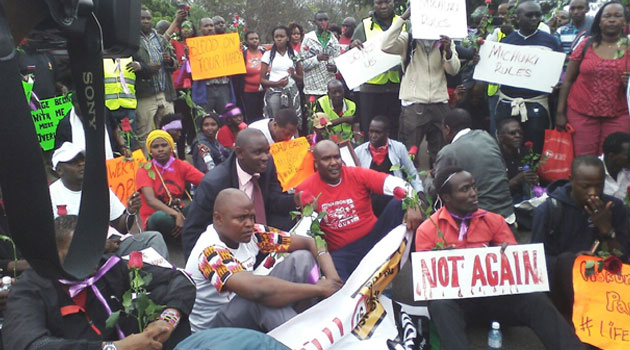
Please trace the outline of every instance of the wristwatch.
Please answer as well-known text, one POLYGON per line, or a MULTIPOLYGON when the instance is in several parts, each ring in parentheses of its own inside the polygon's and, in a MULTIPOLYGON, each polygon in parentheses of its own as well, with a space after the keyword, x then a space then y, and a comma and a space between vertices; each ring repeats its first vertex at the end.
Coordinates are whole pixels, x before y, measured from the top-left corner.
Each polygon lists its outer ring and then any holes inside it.
POLYGON ((118 349, 114 343, 112 342, 105 342, 103 347, 102 350, 118 350, 118 349))

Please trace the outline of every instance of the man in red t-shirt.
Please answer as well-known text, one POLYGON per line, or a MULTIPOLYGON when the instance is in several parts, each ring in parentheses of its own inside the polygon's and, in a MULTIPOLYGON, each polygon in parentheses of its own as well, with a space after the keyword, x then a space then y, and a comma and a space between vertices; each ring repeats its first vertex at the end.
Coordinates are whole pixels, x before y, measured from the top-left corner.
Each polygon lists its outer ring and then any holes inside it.
MULTIPOLYGON (((371 193, 392 195, 395 188, 400 187, 411 193, 411 185, 399 178, 369 169, 343 166, 339 148, 333 141, 323 140, 316 145, 313 152, 318 171, 297 187, 300 197, 307 192, 317 197, 317 211, 323 211, 327 213, 320 224, 340 278, 346 280, 369 250, 385 235, 402 222, 405 213, 402 209, 401 201, 393 199, 378 219, 372 212, 371 193)), ((414 231, 423 220, 420 210, 407 209, 407 228, 414 231)))

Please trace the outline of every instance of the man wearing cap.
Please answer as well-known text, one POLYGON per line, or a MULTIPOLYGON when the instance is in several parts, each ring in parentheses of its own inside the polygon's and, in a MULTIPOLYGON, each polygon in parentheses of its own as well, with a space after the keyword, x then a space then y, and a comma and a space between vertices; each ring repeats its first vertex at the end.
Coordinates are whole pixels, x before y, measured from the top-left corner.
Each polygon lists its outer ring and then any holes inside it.
MULTIPOLYGON (((140 196, 137 192, 132 195, 127 202, 127 209, 121 202, 115 194, 109 188, 110 218, 110 228, 106 245, 106 253, 115 253, 119 255, 126 255, 133 251, 138 251, 151 247, 165 258, 169 258, 167 246, 159 232, 147 231, 135 234, 131 237, 125 236, 135 223, 137 214, 141 204, 140 196)), ((66 142, 53 153, 52 160, 53 169, 59 174, 60 179, 52 183, 49 187, 53 213, 54 217, 69 215, 79 215, 82 193, 83 178, 85 163, 84 150, 73 143, 66 142)))
POLYGON ((263 119, 250 124, 248 127, 251 128, 260 130, 265 136, 270 146, 276 142, 287 141, 293 139, 297 132, 299 120, 294 109, 290 108, 283 108, 278 111, 275 118, 263 119))
POLYGON ((356 27, 356 19, 352 17, 346 17, 342 23, 342 34, 339 40, 339 42, 341 49, 341 54, 348 50, 351 43, 353 34, 356 27))

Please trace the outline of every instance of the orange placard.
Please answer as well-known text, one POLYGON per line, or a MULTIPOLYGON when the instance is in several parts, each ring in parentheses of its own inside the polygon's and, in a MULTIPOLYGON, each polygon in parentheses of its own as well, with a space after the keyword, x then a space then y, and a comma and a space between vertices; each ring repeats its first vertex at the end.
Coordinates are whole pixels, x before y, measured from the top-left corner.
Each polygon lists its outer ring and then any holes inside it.
POLYGON ((278 178, 283 190, 286 191, 299 185, 307 178, 314 173, 313 156, 309 149, 310 145, 304 136, 293 140, 275 143, 270 148, 270 153, 272 154, 278 178))
POLYGON ((609 350, 630 348, 630 265, 623 264, 621 274, 617 275, 604 270, 588 277, 585 274, 585 266, 587 261, 601 259, 587 256, 579 256, 575 261, 573 269, 574 304, 573 313, 573 323, 577 334, 581 341, 595 346, 599 348, 609 350))
POLYGON ((185 39, 189 50, 189 56, 193 81, 220 77, 240 74, 244 74, 246 70, 239 37, 237 33, 231 33, 227 34, 203 36, 185 39))
POLYGON ((119 157, 112 159, 106 161, 108 181, 109 186, 119 199, 126 205, 128 199, 136 190, 136 174, 141 162, 147 161, 141 149, 134 151, 131 157, 134 159, 126 159, 123 157, 119 157))

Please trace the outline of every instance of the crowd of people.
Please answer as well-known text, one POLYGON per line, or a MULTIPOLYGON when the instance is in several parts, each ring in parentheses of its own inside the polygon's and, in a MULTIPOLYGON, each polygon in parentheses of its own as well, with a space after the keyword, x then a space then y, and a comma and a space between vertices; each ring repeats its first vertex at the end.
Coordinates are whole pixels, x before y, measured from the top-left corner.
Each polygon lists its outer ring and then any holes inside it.
MULTIPOLYGON (((467 39, 419 40, 410 35, 410 9, 397 16, 393 0, 374 0, 371 14, 363 19, 345 18, 341 25, 330 24, 327 11, 317 11, 310 21, 314 29, 308 33, 296 22, 272 28, 272 45, 261 45, 263 34, 251 29, 243 34, 242 52, 245 74, 193 81, 186 38, 226 34, 226 21, 221 16, 207 17, 194 24, 182 5, 171 22, 160 22, 154 27, 151 11, 143 7, 140 14, 141 33, 138 52, 130 57, 104 60, 107 160, 141 150, 146 158, 134 175, 135 191, 125 203, 109 190, 109 230, 101 264, 87 286, 76 293, 74 284, 40 275, 1 241, 0 251, 2 274, 17 273, 11 290, 0 291, 3 348, 14 350, 57 349, 171 349, 193 333, 212 344, 216 328, 235 327, 268 332, 340 289, 372 247, 401 223, 414 232, 414 251, 501 246, 532 242, 544 243, 551 292, 484 298, 428 301, 428 309, 444 349, 467 349, 466 327, 492 320, 531 327, 547 349, 586 349, 571 325, 573 263, 578 255, 615 251, 623 262, 629 263, 630 123, 626 93, 628 81, 629 8, 616 1, 603 4, 591 18, 587 0, 571 0, 563 10, 554 11, 545 25, 540 4, 533 0, 503 2, 495 9, 484 5, 472 11, 467 39), (567 53, 563 75, 552 93, 472 80, 472 72, 479 59, 475 38, 567 53), (136 283, 122 257, 150 248, 170 262, 173 255, 183 255, 182 271, 146 266, 153 277, 146 287, 154 301, 164 307, 144 330, 130 317, 122 317, 115 328, 105 324, 112 311, 128 309, 126 290, 136 283), (354 90, 348 89, 334 61, 337 57, 382 33, 382 52, 401 56, 401 64, 371 79, 354 90), (305 136, 311 146, 314 173, 294 188, 284 192, 270 150, 271 145, 305 136), (543 153, 546 129, 571 132, 574 158, 566 178, 547 183, 533 167, 532 156, 543 153), (310 206, 324 214, 320 224, 326 244, 324 248, 311 237, 288 234, 296 222, 290 213, 310 206), (252 273, 278 253, 286 256, 265 275, 252 273), (544 194, 548 198, 532 204, 536 209, 523 210, 518 204, 544 194), (350 148, 353 165, 342 156, 341 148, 350 148), (417 199, 417 207, 402 204, 417 199)), ((43 154, 50 166, 50 193, 59 259, 64 262, 80 215, 86 147, 82 114, 74 95, 72 109, 58 124, 54 150, 43 154)), ((20 54, 23 74, 35 79, 34 92, 42 99, 71 92, 72 86, 51 56, 31 49, 27 39, 20 54)), ((11 235, 3 210, 2 234, 11 235)), ((194 349, 191 337, 176 349, 194 349)))

